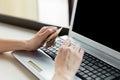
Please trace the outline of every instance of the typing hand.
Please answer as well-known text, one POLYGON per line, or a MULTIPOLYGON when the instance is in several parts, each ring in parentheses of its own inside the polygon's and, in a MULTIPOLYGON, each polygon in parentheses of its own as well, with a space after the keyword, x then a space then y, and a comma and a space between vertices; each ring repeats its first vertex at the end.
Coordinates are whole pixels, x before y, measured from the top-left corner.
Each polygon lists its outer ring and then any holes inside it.
POLYGON ((56 77, 61 77, 60 80, 62 80, 62 78, 63 76, 65 80, 72 80, 76 73, 82 61, 83 56, 84 52, 80 47, 81 46, 76 45, 75 47, 72 46, 70 41, 68 40, 66 40, 62 45, 59 50, 58 53, 58 54, 55 59, 55 74, 53 80, 55 80, 56 77), (57 76, 58 75, 60 76, 57 76))

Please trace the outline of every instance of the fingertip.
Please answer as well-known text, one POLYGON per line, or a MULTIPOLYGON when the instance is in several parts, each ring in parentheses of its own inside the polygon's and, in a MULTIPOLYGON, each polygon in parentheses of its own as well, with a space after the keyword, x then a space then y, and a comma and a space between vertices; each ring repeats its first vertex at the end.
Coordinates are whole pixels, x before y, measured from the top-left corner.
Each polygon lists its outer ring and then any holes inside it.
POLYGON ((80 51, 81 56, 82 55, 84 55, 84 50, 82 48, 80 51))
POLYGON ((57 27, 53 27, 52 29, 53 31, 57 31, 57 27))
POLYGON ((43 34, 48 36, 49 35, 55 32, 55 31, 51 29, 49 29, 45 30, 45 32, 43 34))
POLYGON ((69 46, 71 46, 71 42, 68 38, 67 41, 66 39, 62 45, 69 46))
POLYGON ((51 29, 53 32, 57 31, 57 27, 51 26, 50 25, 48 29, 51 29))
POLYGON ((81 48, 79 44, 78 43, 75 47, 76 52, 77 51, 80 51, 81 48))
POLYGON ((59 51, 63 51, 64 47, 65 46, 61 46, 59 49, 59 51))
POLYGON ((71 40, 70 39, 66 39, 67 42, 71 43, 71 40))

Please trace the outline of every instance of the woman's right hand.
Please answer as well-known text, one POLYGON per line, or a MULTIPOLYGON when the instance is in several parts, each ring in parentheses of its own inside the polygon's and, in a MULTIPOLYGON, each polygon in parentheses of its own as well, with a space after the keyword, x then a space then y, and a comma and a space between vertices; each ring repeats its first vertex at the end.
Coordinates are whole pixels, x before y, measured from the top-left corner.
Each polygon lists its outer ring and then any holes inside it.
POLYGON ((70 40, 66 40, 62 45, 59 50, 57 55, 55 59, 55 74, 53 78, 53 80, 65 80, 63 79, 68 80, 72 80, 76 73, 82 61, 83 55, 84 55, 84 51, 81 49, 79 45, 73 46, 71 44, 70 40))

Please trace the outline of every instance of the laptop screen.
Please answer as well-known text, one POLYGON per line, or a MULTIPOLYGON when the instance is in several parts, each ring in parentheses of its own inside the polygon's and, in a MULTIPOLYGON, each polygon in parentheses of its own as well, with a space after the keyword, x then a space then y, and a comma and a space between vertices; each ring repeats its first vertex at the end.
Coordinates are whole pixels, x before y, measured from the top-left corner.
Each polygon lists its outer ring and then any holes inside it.
POLYGON ((115 50, 119 52, 120 52, 120 44, 119 31, 118 27, 120 26, 118 21, 120 19, 116 19, 118 18, 118 13, 117 6, 119 5, 115 5, 114 2, 96 1, 92 2, 91 0, 83 2, 80 2, 80 0, 78 0, 76 11, 75 17, 73 25, 73 31, 78 33, 79 34, 80 34, 97 42, 102 44, 115 50))

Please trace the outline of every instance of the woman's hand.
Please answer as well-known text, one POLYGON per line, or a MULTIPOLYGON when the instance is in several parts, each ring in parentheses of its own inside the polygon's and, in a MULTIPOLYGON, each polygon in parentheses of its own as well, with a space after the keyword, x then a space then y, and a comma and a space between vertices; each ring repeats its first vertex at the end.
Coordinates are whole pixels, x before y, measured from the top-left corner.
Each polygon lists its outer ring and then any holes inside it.
POLYGON ((68 40, 66 40, 62 45, 59 50, 57 55, 55 59, 55 74, 53 78, 53 80, 72 80, 76 73, 82 61, 83 56, 84 52, 80 47, 81 46, 76 45, 78 46, 72 46, 70 41, 68 40))
MULTIPOLYGON (((0 53, 6 52, 7 51, 22 50, 26 50, 30 51, 38 49, 39 47, 43 45, 48 36, 49 36, 56 32, 57 28, 56 27, 52 27, 50 26, 48 27, 43 27, 40 31, 36 33, 32 39, 28 40, 21 40, 7 39, 1 39, 0 37, 0 53)), ((53 41, 48 42, 46 46, 48 47, 54 44, 54 41, 56 37, 53 37, 55 38, 51 40, 53 41)))
MULTIPOLYGON (((55 31, 56 33, 57 28, 55 27, 47 26, 49 27, 44 27, 38 32, 36 34, 32 39, 26 41, 27 43, 27 50, 29 50, 29 51, 38 49, 41 45, 42 46, 48 37, 49 36, 53 34, 55 31)), ((56 39, 51 40, 53 41, 48 42, 46 46, 48 47, 54 44, 54 40, 56 39)))

